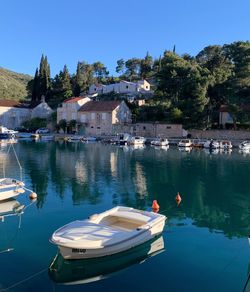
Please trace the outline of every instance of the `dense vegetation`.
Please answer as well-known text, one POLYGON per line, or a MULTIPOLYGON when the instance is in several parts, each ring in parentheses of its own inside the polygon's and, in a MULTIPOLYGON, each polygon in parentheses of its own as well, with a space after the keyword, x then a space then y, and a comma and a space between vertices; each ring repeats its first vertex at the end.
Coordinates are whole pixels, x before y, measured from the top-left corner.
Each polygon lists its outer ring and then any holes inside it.
POLYGON ((29 95, 26 88, 27 84, 32 78, 31 76, 23 74, 16 73, 5 69, 0 67, 0 98, 3 99, 10 99, 17 100, 25 98, 29 95))

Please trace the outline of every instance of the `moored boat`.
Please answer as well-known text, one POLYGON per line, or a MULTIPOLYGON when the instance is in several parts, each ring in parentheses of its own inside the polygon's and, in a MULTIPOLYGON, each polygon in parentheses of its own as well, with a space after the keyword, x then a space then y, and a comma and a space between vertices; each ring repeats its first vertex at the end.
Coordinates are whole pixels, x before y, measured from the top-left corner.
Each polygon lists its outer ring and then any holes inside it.
POLYGON ((145 142, 145 138, 140 136, 134 136, 129 140, 129 144, 132 145, 143 145, 145 142))
POLYGON ((157 139, 156 139, 152 141, 151 140, 151 145, 158 146, 168 146, 169 144, 169 143, 168 139, 163 138, 159 138, 157 139))
POLYGON ((153 238, 162 232, 165 225, 166 216, 157 213, 144 211, 142 211, 127 207, 121 207, 119 206, 102 213, 93 215, 88 219, 72 222, 60 228, 54 232, 50 240, 53 243, 58 246, 61 254, 65 259, 80 259, 101 257, 118 253, 139 245, 153 238))
POLYGON ((65 259, 58 253, 49 266, 49 276, 54 282, 63 284, 72 285, 83 284, 98 281, 109 277, 113 274, 118 272, 131 266, 135 264, 141 264, 150 258, 159 254, 164 251, 164 240, 162 236, 159 236, 141 245, 124 252, 110 256, 102 258, 87 259, 70 261, 65 259))
POLYGON ((244 141, 239 144, 239 149, 245 151, 243 150, 248 151, 250 150, 250 141, 244 141))
POLYGON ((22 188, 24 187, 24 183, 21 181, 15 179, 9 178, 0 178, 0 201, 1 201, 18 196, 20 193, 24 193, 26 191, 22 188))
POLYGON ((178 142, 178 147, 192 147, 192 141, 189 139, 183 139, 178 142))

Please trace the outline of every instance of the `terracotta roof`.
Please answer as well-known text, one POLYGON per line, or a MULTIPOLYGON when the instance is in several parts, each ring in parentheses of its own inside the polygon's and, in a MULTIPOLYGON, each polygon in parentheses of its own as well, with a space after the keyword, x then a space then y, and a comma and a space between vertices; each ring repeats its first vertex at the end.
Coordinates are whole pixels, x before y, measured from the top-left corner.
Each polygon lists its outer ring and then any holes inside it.
POLYGON ((18 101, 14 100, 0 99, 0 106, 3 107, 13 107, 22 108, 26 108, 28 107, 27 104, 23 104, 18 101))
POLYGON ((63 103, 74 103, 86 97, 72 97, 63 101, 65 102, 63 103))
POLYGON ((118 106, 121 104, 121 101, 89 101, 80 108, 79 111, 83 112, 87 112, 106 111, 112 111, 118 106))

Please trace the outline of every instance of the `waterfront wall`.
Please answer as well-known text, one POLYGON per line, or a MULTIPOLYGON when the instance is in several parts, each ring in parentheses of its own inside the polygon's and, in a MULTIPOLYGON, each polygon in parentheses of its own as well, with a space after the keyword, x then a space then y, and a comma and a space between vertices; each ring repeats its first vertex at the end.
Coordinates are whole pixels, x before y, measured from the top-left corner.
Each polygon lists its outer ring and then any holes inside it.
POLYGON ((199 130, 192 129, 194 130, 188 130, 188 133, 191 134, 191 138, 206 139, 216 139, 220 140, 224 139, 233 140, 249 140, 250 138, 250 131, 244 130, 209 130, 205 131, 199 130))

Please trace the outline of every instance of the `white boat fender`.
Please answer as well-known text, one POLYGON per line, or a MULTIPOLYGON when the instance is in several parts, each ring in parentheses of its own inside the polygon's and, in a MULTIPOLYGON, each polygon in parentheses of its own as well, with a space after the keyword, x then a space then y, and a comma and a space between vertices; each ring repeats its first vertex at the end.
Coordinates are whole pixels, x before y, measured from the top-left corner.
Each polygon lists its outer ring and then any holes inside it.
POLYGON ((37 194, 34 192, 32 192, 29 196, 30 199, 32 200, 37 199, 37 194))

